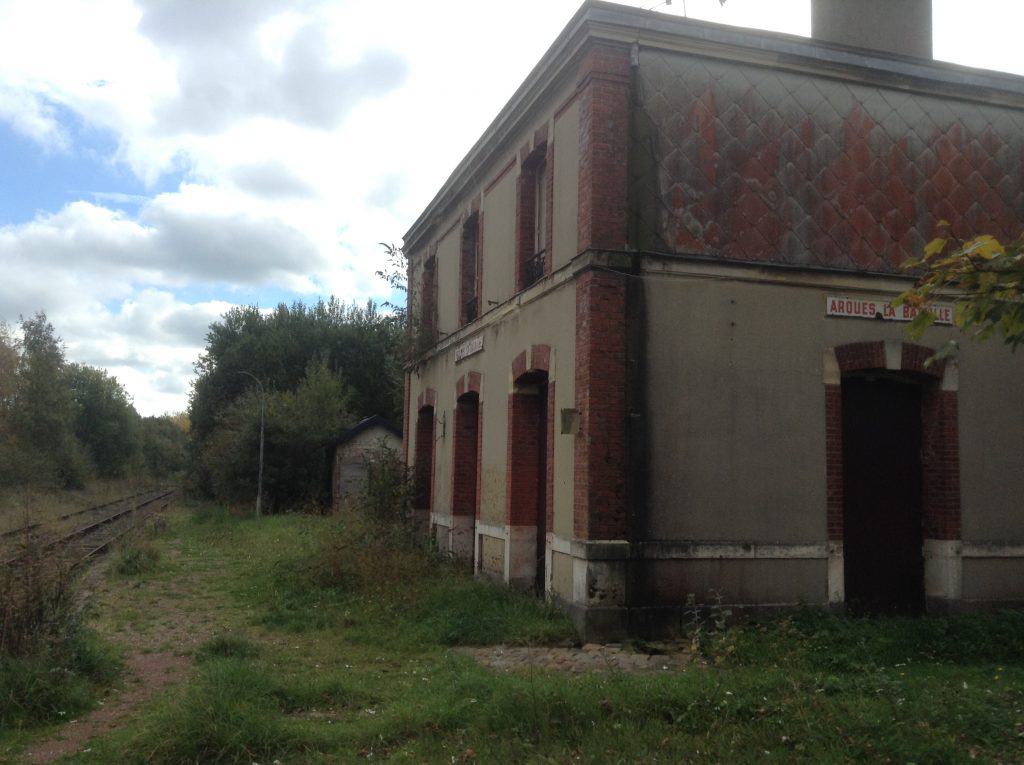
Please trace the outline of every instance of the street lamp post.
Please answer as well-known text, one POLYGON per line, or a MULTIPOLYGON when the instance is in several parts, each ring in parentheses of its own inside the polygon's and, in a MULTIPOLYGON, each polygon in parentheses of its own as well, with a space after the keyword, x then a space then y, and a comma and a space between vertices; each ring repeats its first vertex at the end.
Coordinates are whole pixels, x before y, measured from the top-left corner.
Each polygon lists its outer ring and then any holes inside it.
POLYGON ((239 374, 245 375, 253 379, 259 387, 260 391, 260 400, 261 404, 260 413, 260 432, 257 494, 256 503, 256 514, 259 518, 261 514, 262 498, 262 484, 264 453, 264 433, 265 411, 265 390, 260 380, 253 373, 246 371, 240 371, 239 374))

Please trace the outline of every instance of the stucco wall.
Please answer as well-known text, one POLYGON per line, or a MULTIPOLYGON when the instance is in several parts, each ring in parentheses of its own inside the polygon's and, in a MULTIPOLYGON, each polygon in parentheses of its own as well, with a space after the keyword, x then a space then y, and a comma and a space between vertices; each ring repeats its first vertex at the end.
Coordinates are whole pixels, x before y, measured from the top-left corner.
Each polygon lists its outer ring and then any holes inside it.
MULTIPOLYGON (((794 544, 825 541, 825 450, 823 349, 857 341, 906 340, 903 323, 824 317, 827 294, 849 294, 854 283, 879 296, 878 282, 846 279, 846 286, 804 286, 745 282, 693 276, 649 276, 644 280, 647 308, 648 387, 650 450, 650 508, 646 534, 652 539, 728 540, 794 544)), ((1024 541, 1024 472, 1021 468, 1024 436, 1024 355, 1014 355, 997 343, 978 344, 965 342, 959 360, 960 447, 964 541, 1024 541)), ((950 328, 932 328, 921 342, 935 347, 954 334, 950 328)))
POLYGON ((513 291, 515 263, 515 214, 517 169, 512 167, 483 195, 483 246, 482 301, 481 312, 486 312, 494 304, 501 303, 510 297, 513 291))
POLYGON ((579 103, 577 99, 554 120, 554 211, 552 223, 552 269, 558 269, 565 265, 577 254, 578 236, 579 155, 579 103))

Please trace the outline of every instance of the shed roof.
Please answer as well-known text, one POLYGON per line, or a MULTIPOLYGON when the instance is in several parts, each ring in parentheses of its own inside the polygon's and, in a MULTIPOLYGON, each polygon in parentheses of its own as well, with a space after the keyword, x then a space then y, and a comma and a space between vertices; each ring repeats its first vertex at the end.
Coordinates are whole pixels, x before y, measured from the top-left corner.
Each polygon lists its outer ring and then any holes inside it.
POLYGON ((403 437, 401 431, 380 415, 373 415, 362 420, 342 433, 334 442, 335 446, 339 446, 345 444, 356 436, 368 430, 376 428, 384 429, 399 438, 403 437))

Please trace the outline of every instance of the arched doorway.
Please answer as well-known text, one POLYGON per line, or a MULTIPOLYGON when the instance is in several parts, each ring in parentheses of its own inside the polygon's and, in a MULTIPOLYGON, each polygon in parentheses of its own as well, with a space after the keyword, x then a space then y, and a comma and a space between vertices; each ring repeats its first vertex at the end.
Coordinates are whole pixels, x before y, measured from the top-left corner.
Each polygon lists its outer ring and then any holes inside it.
POLYGON ((895 341, 851 343, 825 351, 826 452, 829 602, 869 612, 913 612, 947 608, 961 597, 961 565, 959 547, 961 533, 958 420, 958 372, 955 363, 926 364, 933 352, 926 347, 895 341))

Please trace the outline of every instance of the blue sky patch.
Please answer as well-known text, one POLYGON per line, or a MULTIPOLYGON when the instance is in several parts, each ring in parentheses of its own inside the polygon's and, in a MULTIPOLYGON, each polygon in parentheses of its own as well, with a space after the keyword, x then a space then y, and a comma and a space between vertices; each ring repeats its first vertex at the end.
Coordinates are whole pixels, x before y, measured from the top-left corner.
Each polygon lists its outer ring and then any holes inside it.
POLYGON ((186 173, 181 170, 166 174, 153 186, 148 188, 127 167, 112 160, 118 146, 117 133, 88 126, 76 115, 65 107, 51 103, 55 116, 70 138, 70 148, 65 151, 44 148, 31 139, 14 131, 9 124, 0 121, 0 225, 24 223, 33 219, 39 212, 55 212, 70 202, 84 200, 134 215, 142 201, 159 193, 177 190, 186 173))

